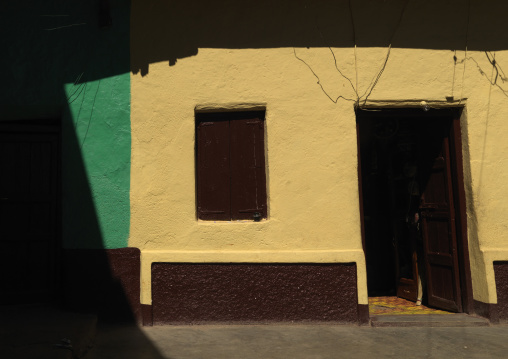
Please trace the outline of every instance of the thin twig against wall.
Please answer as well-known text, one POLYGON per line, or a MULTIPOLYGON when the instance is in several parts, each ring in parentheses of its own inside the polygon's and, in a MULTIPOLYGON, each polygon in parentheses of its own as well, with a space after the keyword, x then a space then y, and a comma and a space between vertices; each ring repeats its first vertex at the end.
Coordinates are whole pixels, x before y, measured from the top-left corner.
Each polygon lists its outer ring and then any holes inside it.
POLYGON ((508 91, 501 87, 497 80, 501 78, 502 84, 508 80, 504 74, 504 72, 499 65, 495 59, 495 55, 487 55, 487 51, 484 51, 492 66, 492 70, 496 72, 496 76, 493 78, 488 76, 484 70, 481 67, 476 59, 471 56, 465 58, 458 63, 466 62, 468 60, 474 62, 478 70, 483 77, 489 82, 491 86, 495 86, 508 98, 508 91))
POLYGON ((389 40, 389 45, 386 57, 384 62, 380 70, 377 75, 373 79, 373 80, 362 97, 367 93, 365 99, 363 100, 365 105, 369 97, 373 91, 382 75, 385 69, 389 59, 393 40, 402 22, 402 20, 406 12, 406 10, 410 0, 406 0, 400 14, 398 21, 394 30, 389 40), (370 91, 369 89, 370 86, 370 91))
POLYGON ((354 52, 355 70, 356 83, 356 87, 355 91, 357 96, 357 101, 359 101, 358 90, 358 75, 357 54, 357 47, 356 32, 356 28, 354 20, 353 11, 352 7, 351 0, 348 1, 348 6, 350 15, 352 30, 354 48, 354 52))
MULTIPOLYGON (((337 59, 332 47, 328 46, 328 48, 334 60, 334 64, 336 69, 341 76, 348 81, 351 87, 355 93, 357 98, 356 101, 360 100, 359 99, 357 88, 357 87, 354 86, 350 78, 344 75, 344 74, 340 69, 338 66, 337 59)), ((326 43, 326 41, 317 21, 316 22, 316 27, 319 33, 322 40, 326 43)), ((355 52, 355 70, 356 68, 356 41, 355 36, 354 34, 355 52)), ((358 77, 356 72, 356 86, 358 85, 358 77)), ((353 35, 354 33, 354 27, 353 29, 353 35)))
MULTIPOLYGON (((468 55, 468 42, 469 26, 470 22, 471 4, 471 0, 469 0, 468 3, 468 7, 466 24, 465 41, 465 49, 464 60, 469 56, 468 55)), ((465 75, 466 69, 466 63, 465 60, 464 63, 462 77, 461 92, 459 101, 459 105, 461 103, 463 96, 465 75)))
POLYGON ((320 81, 320 78, 308 63, 297 55, 296 50, 293 46, 293 48, 294 56, 300 61, 305 64, 316 78, 317 79, 317 83, 320 87, 322 91, 332 102, 336 104, 340 98, 341 98, 348 101, 356 102, 356 100, 354 99, 350 99, 346 98, 341 95, 340 94, 337 98, 333 99, 324 88, 320 81))
POLYGON ((72 27, 77 26, 86 25, 86 23, 77 23, 73 24, 65 25, 53 28, 45 29, 47 31, 59 30, 60 29, 72 27))
POLYGON ((90 126, 92 119, 93 114, 96 100, 100 85, 100 80, 99 78, 92 105, 92 107, 88 123, 87 128, 85 133, 81 144, 80 149, 82 149, 86 139, 90 126))
POLYGON ((338 66, 336 57, 331 47, 328 47, 333 57, 336 70, 338 71, 341 76, 347 80, 350 84, 357 97, 357 102, 359 98, 357 90, 350 79, 342 73, 338 66))
MULTIPOLYGON (((369 97, 378 83, 387 65, 390 55, 392 46, 392 42, 400 26, 410 0, 406 0, 402 9, 396 25, 390 37, 386 56, 379 71, 377 73, 372 79, 364 94, 360 96, 358 92, 358 72, 357 63, 356 40, 356 30, 353 11, 352 8, 351 0, 348 0, 349 9, 353 31, 354 52, 355 62, 356 86, 355 86, 350 78, 344 75, 344 74, 340 69, 338 65, 336 56, 332 48, 329 45, 328 48, 332 55, 334 60, 334 64, 336 69, 341 76, 348 81, 356 95, 356 99, 349 99, 341 95, 334 99, 329 94, 322 85, 319 77, 308 63, 297 55, 295 47, 293 48, 294 56, 300 61, 305 64, 316 78, 317 79, 317 83, 320 87, 322 91, 332 102, 337 103, 340 98, 349 101, 355 101, 357 106, 362 98, 365 105, 369 97)), ((318 25, 317 26, 318 32, 324 41, 324 37, 318 25)))

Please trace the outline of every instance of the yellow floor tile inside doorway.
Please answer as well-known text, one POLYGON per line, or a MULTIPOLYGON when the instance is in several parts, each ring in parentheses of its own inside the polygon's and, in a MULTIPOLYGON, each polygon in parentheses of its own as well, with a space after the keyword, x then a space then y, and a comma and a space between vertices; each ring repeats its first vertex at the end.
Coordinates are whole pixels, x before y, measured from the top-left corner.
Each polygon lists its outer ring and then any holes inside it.
POLYGON ((427 307, 423 305, 416 305, 416 303, 400 298, 392 296, 382 296, 380 297, 369 297, 369 312, 370 316, 381 315, 397 315, 420 314, 452 314, 452 313, 427 307))

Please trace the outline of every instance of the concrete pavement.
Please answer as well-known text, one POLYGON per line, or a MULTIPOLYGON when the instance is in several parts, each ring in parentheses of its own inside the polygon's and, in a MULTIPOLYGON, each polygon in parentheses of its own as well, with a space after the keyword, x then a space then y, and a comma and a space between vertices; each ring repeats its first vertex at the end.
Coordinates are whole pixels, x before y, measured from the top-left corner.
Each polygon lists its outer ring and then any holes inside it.
POLYGON ((0 306, 0 359, 17 359, 81 358, 90 359, 144 359, 285 358, 393 358, 397 357, 414 358, 508 358, 508 327, 506 323, 493 326, 478 318, 461 315, 442 315, 435 317, 423 315, 414 318, 410 316, 384 317, 376 324, 382 327, 332 324, 205 325, 139 327, 131 323, 107 323, 97 319, 95 315, 74 313, 43 305, 0 306), (392 324, 404 326, 384 327, 392 324))
POLYGON ((18 305, 0 306, 0 358, 5 359, 69 359, 84 357, 89 349, 93 347, 96 333, 97 316, 92 314, 74 313, 51 306, 42 304, 32 304, 30 305, 18 305))
POLYGON ((508 326, 502 325, 479 327, 369 327, 329 325, 221 325, 165 326, 138 328, 134 326, 99 326, 95 347, 87 354, 86 359, 107 359, 111 358, 136 359, 188 359, 260 358, 389 358, 444 358, 448 359, 461 358, 508 358, 508 326))

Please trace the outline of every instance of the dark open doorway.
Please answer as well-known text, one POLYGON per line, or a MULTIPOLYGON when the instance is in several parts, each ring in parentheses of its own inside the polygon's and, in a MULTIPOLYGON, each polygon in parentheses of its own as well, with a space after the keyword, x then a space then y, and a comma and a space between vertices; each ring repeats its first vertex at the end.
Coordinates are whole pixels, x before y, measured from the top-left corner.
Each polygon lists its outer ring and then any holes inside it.
POLYGON ((60 120, 17 121, 0 121, 0 241, 2 257, 0 261, 0 274, 3 295, 0 304, 38 303, 54 301, 57 288, 60 239, 60 169, 60 120))
POLYGON ((366 256, 368 290, 369 296, 395 296, 436 308, 453 312, 470 312, 472 299, 465 219, 465 206, 462 171, 459 110, 406 110, 357 111, 362 230, 364 248, 366 256))

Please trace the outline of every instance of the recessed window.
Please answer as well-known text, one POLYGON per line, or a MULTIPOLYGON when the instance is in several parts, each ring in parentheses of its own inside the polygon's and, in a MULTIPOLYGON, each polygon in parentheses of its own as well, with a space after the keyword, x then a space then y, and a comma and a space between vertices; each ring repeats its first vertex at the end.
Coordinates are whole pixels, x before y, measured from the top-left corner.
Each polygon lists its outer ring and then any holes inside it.
POLYGON ((196 113, 196 148, 197 196, 197 217, 202 220, 219 220, 223 221, 238 220, 259 220, 267 217, 264 132, 264 111, 247 112, 201 113, 196 113))

